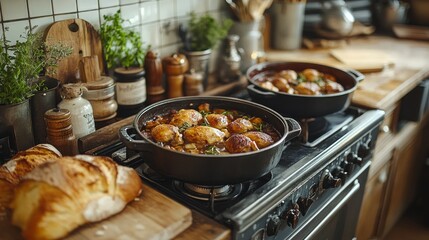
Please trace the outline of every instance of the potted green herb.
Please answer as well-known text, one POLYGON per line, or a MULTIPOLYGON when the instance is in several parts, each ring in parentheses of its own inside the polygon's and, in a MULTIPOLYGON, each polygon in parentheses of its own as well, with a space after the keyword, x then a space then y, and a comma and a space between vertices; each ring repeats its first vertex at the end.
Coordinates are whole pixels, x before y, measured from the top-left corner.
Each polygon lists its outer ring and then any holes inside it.
POLYGON ((143 66, 145 53, 139 33, 135 32, 131 29, 124 27, 125 20, 121 16, 121 12, 119 9, 114 15, 103 15, 104 21, 101 25, 100 30, 100 35, 102 42, 105 60, 107 64, 108 69, 113 69, 118 67, 129 68, 143 66))
POLYGON ((198 16, 193 12, 191 12, 187 30, 182 27, 179 30, 179 34, 184 43, 184 50, 190 64, 190 69, 194 69, 195 72, 201 72, 204 76, 204 80, 203 84, 205 89, 207 86, 207 79, 209 62, 212 50, 219 42, 227 36, 229 30, 233 24, 232 20, 227 18, 220 22, 215 20, 213 17, 208 14, 198 16))
POLYGON ((143 67, 146 49, 143 48, 143 43, 139 33, 133 31, 132 29, 124 27, 125 20, 121 16, 121 12, 119 9, 114 15, 103 15, 104 21, 101 25, 100 30, 100 34, 106 63, 109 70, 116 77, 116 97, 118 105, 118 113, 123 116, 133 114, 143 105, 146 100, 146 88, 143 67))
MULTIPOLYGON (((51 71, 55 71, 55 66, 62 57, 52 51, 54 48, 58 50, 63 47, 53 46, 47 48, 44 43, 42 33, 33 33, 33 29, 27 28, 22 41, 18 41, 12 46, 9 41, 3 40, 3 44, 0 44, 0 124, 0 136, 7 136, 15 140, 15 150, 22 150, 34 145, 31 110, 30 104, 30 100, 36 93, 48 90, 48 86, 45 80, 39 76, 48 68, 51 71)), ((71 50, 65 52, 61 50, 65 55, 70 54, 71 50)), ((39 106, 38 110, 42 109, 39 106)))

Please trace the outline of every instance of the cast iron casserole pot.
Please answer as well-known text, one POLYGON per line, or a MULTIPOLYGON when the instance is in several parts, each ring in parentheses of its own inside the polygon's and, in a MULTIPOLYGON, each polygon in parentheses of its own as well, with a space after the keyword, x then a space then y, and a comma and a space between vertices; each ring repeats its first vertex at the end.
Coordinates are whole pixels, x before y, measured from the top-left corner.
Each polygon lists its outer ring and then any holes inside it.
POLYGON ((297 119, 301 119, 325 116, 329 114, 341 111, 347 108, 350 104, 353 93, 357 87, 357 83, 364 79, 364 75, 356 70, 342 70, 338 68, 320 64, 301 62, 265 62, 251 66, 246 73, 247 78, 250 83, 247 87, 249 94, 253 101, 269 107, 275 110, 283 115, 297 119), (283 92, 277 92, 263 88, 257 83, 267 75, 275 73, 284 70, 294 70, 298 73, 308 68, 315 69, 322 73, 330 74, 336 78, 336 81, 344 87, 344 91, 332 94, 318 95, 308 95, 290 94, 283 92))
POLYGON ((230 97, 212 96, 193 96, 191 97, 181 97, 164 100, 150 105, 143 109, 136 115, 132 126, 130 125, 122 127, 119 132, 120 139, 128 148, 140 152, 148 166, 159 173, 164 175, 184 182, 212 186, 238 183, 248 181, 262 176, 266 174, 277 165, 280 160, 286 142, 300 134, 301 130, 299 124, 295 120, 281 116, 279 113, 262 105, 248 101, 230 97), (168 149, 161 146, 150 140, 144 136, 141 130, 144 123, 152 119, 157 115, 163 115, 168 113, 172 110, 187 109, 191 108, 196 109, 201 103, 208 103, 213 107, 236 110, 259 117, 274 127, 280 133, 280 139, 268 147, 252 152, 221 155, 191 154, 168 149), (139 140, 131 136, 134 132, 139 136, 139 140))

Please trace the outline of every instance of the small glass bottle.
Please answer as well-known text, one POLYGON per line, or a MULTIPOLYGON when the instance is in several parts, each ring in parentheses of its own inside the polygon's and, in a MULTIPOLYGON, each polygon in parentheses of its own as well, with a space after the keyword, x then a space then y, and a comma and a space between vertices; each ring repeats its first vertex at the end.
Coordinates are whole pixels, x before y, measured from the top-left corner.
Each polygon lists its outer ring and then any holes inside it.
POLYGON ((95 126, 93 114, 93 110, 90 102, 82 97, 83 91, 83 87, 77 84, 64 84, 61 89, 61 94, 62 101, 58 105, 59 108, 66 109, 70 111, 71 115, 71 120, 74 133, 77 139, 78 139, 95 131, 95 126))
POLYGON ((192 69, 188 72, 190 73, 185 74, 185 95, 188 96, 193 96, 202 94, 204 90, 203 87, 203 74, 199 72, 200 73, 195 72, 194 69, 192 69))
POLYGON ((239 39, 239 35, 232 34, 227 37, 227 41, 225 53, 222 57, 221 67, 219 73, 219 81, 225 83, 233 82, 234 81, 238 81, 241 76, 240 65, 241 61, 241 57, 237 49, 236 44, 239 39))

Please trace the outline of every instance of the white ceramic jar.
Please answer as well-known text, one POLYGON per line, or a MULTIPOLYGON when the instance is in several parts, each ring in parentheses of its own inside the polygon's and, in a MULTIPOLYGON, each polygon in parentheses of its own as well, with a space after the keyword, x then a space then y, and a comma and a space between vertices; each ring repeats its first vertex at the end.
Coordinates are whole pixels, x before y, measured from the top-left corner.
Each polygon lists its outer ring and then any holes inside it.
POLYGON ((61 95, 62 101, 57 105, 61 109, 66 109, 70 111, 71 115, 71 120, 74 134, 77 139, 84 136, 89 134, 95 131, 95 126, 92 107, 89 101, 83 98, 82 97, 83 91, 83 87, 77 84, 64 84, 61 89, 61 95))

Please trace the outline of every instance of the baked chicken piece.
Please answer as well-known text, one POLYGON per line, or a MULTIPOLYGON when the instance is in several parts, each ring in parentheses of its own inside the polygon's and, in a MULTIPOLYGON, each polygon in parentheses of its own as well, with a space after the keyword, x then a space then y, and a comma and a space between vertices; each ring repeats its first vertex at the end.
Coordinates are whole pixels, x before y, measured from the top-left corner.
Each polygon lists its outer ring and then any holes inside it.
POLYGON ((183 142, 182 135, 179 131, 179 127, 169 124, 161 124, 156 126, 151 129, 151 134, 155 141, 158 142, 166 143, 170 143, 174 146, 175 145, 182 144, 183 142))
POLYGON ((222 114, 209 114, 205 117, 210 126, 219 129, 223 129, 227 127, 229 122, 228 119, 228 117, 222 114))
POLYGON ((328 93, 335 93, 339 92, 344 91, 344 89, 342 85, 336 82, 329 80, 327 80, 326 83, 325 88, 325 92, 328 93))
POLYGON ((189 126, 194 126, 198 125, 199 121, 201 121, 203 117, 202 116, 199 112, 193 109, 181 109, 176 113, 174 114, 170 122, 170 124, 171 124, 178 127, 189 126))
POLYGON ((295 89, 299 94, 308 95, 317 95, 321 94, 320 91, 321 90, 319 85, 313 82, 303 82, 299 84, 295 89))
POLYGON ((265 81, 261 83, 260 84, 261 87, 275 92, 279 92, 279 89, 275 86, 274 85, 271 81, 265 81))
POLYGON ((253 124, 249 120, 242 118, 238 118, 228 124, 228 129, 230 133, 243 133, 253 129, 253 124))
POLYGON ((295 86, 298 82, 297 83, 298 76, 297 72, 293 70, 283 70, 278 73, 279 76, 287 80, 287 82, 291 84, 295 84, 295 86))
POLYGON ((269 135, 263 132, 255 131, 250 131, 242 134, 253 141, 254 141, 259 149, 266 147, 274 143, 274 142, 273 138, 269 135))
POLYGON ((272 84, 279 89, 279 91, 287 93, 292 94, 294 93, 294 89, 291 87, 286 79, 281 77, 276 77, 271 80, 272 84))
POLYGON ((319 80, 321 78, 321 74, 318 70, 314 69, 306 69, 302 71, 302 73, 306 80, 313 82, 319 80))
POLYGON ((225 141, 225 147, 228 152, 233 153, 240 153, 249 152, 253 150, 258 150, 258 149, 255 142, 253 141, 248 137, 242 134, 234 134, 225 141))
POLYGON ((186 141, 191 143, 208 144, 213 144, 224 141, 225 133, 213 127, 207 126, 195 126, 193 127, 187 128, 183 133, 183 137, 186 141))

